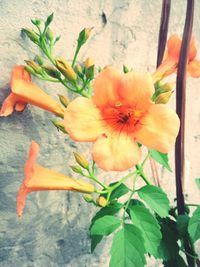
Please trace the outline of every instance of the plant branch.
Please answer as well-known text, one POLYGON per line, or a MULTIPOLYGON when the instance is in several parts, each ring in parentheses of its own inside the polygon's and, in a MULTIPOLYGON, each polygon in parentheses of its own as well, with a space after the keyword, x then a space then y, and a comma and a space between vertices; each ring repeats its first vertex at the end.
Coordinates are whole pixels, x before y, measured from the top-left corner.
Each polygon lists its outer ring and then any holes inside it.
POLYGON ((171 4, 171 0, 163 0, 162 9, 160 24, 159 36, 158 43, 157 61, 157 67, 161 64, 163 57, 165 49, 166 43, 167 38, 168 28, 170 13, 171 4))
MULTIPOLYGON (((180 215, 185 213, 185 204, 183 192, 184 170, 185 143, 185 115, 186 93, 186 74, 188 59, 188 55, 193 23, 194 5, 194 0, 187 0, 187 7, 185 23, 180 54, 180 57, 178 65, 176 85, 176 111, 180 119, 180 130, 176 141, 175 150, 175 155, 176 177, 176 190, 177 204, 178 214, 180 215)), ((195 260, 188 254, 194 255, 195 253, 193 245, 191 241, 186 237, 183 242, 185 251, 187 252, 186 256, 189 267, 195 267, 195 260)))

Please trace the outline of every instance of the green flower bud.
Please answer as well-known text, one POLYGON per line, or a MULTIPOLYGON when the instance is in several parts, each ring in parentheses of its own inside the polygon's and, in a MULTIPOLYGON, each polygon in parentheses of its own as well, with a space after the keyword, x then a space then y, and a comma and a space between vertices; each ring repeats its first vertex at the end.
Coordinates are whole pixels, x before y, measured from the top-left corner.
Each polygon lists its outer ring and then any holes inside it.
POLYGON ((22 31, 23 32, 28 36, 30 40, 37 44, 39 43, 39 36, 32 30, 27 28, 23 28, 22 31))
POLYGON ((52 41, 54 39, 54 35, 51 29, 49 28, 48 27, 46 34, 47 39, 50 41, 52 41))
POLYGON ((82 174, 83 173, 81 167, 76 165, 74 165, 72 166, 69 167, 73 170, 73 172, 80 174, 82 174))
POLYGON ((42 70, 41 66, 36 63, 36 62, 29 60, 25 60, 26 64, 32 68, 35 72, 36 73, 41 74, 42 70))
POLYGON ((53 78, 59 79, 61 75, 59 74, 61 73, 52 67, 50 66, 44 66, 43 69, 47 74, 53 78))
POLYGON ((68 134, 65 129, 64 126, 63 121, 53 120, 51 120, 51 121, 57 129, 61 131, 66 134, 68 134))
POLYGON ((93 27, 89 28, 85 28, 79 33, 78 42, 79 45, 83 45, 88 39, 93 28, 93 27))
POLYGON ((34 61, 40 65, 43 65, 44 63, 43 59, 39 56, 37 55, 36 54, 34 61))
POLYGON ((90 194, 84 194, 83 197, 86 202, 90 203, 94 201, 92 195, 90 194))
POLYGON ((68 100, 70 99, 66 98, 68 97, 60 94, 58 94, 59 99, 61 103, 62 103, 64 107, 67 107, 70 101, 68 100))

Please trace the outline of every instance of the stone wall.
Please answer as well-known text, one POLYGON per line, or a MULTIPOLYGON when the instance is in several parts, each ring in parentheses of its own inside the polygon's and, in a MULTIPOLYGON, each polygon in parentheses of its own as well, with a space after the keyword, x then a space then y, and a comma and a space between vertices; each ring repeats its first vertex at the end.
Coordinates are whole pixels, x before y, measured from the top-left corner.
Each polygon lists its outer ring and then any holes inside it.
MULTIPOLYGON (((41 152, 39 158, 40 163, 45 166, 67 174, 72 174, 68 166, 73 163, 72 152, 77 149, 82 152, 89 146, 85 144, 75 144, 67 137, 57 132, 50 122, 51 114, 30 106, 22 114, 16 113, 9 117, 0 119, 0 267, 87 267, 108 266, 109 244, 102 241, 94 255, 90 255, 90 242, 88 234, 88 220, 95 212, 78 194, 65 192, 41 192, 28 195, 23 219, 18 219, 15 212, 15 203, 16 193, 23 178, 23 167, 31 140, 35 140, 41 145, 41 152)), ((70 59, 74 50, 78 33, 84 27, 94 26, 94 31, 89 43, 84 47, 80 54, 80 60, 89 56, 93 57, 97 66, 112 64, 121 68, 123 64, 136 69, 153 71, 155 67, 158 34, 162 1, 152 0, 84 0, 0 0, 0 8, 1 12, 0 21, 0 67, 1 71, 0 86, 0 104, 9 92, 9 78, 12 67, 16 64, 23 64, 23 60, 33 58, 37 50, 29 41, 22 38, 19 31, 23 27, 31 27, 30 18, 39 17, 45 19, 50 13, 54 11, 55 19, 51 27, 57 34, 61 34, 61 40, 56 46, 55 55, 62 55, 70 59)), ((200 146, 200 111, 199 107, 200 95, 200 80, 188 78, 187 96, 186 137, 186 174, 185 188, 189 198, 193 203, 200 200, 194 181, 195 178, 200 176, 199 162, 200 146)), ((182 33, 186 6, 186 0, 172 1, 171 23, 168 31, 182 33)), ((175 191, 173 174, 160 170, 162 178, 161 182, 164 188, 168 190, 171 200, 173 200, 175 191)), ((194 34, 198 42, 198 46, 200 50, 200 2, 196 0, 196 6, 194 22, 194 34)), ((56 97, 56 93, 65 93, 65 89, 57 85, 36 80, 37 84, 56 97)), ((109 174, 103 173, 102 178, 109 182, 109 174)), ((153 261, 149 261, 148 266, 159 266, 153 261)))

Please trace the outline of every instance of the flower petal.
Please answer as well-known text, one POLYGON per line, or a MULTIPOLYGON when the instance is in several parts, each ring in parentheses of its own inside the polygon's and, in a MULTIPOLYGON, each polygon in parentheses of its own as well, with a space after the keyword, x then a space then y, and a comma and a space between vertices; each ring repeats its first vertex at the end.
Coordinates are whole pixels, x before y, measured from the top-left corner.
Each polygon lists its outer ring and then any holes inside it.
MULTIPOLYGON (((64 111, 60 104, 55 101, 52 97, 47 94, 41 89, 37 86, 31 82, 31 79, 29 73, 25 70, 23 66, 15 66, 12 72, 10 85, 12 93, 17 96, 18 101, 20 102, 29 103, 59 115, 63 116, 64 112, 64 111)), ((17 105, 17 110, 22 109, 22 106, 17 105)))
POLYGON ((150 74, 149 73, 145 73, 133 71, 123 75, 123 77, 121 81, 121 87, 117 89, 119 90, 118 93, 120 97, 120 101, 124 104, 126 104, 136 108, 137 109, 142 109, 146 110, 151 104, 151 97, 154 91, 154 87, 152 78, 150 74))
POLYGON ((115 105, 119 100, 118 93, 118 89, 120 86, 120 82, 122 75, 118 70, 113 67, 109 66, 104 68, 96 78, 93 84, 93 88, 94 92, 93 100, 96 106, 98 107, 102 107, 106 105, 115 105))
POLYGON ((196 78, 200 77, 200 61, 196 60, 191 61, 188 65, 188 66, 187 70, 192 77, 196 78))
POLYGON ((119 134, 111 135, 105 136, 107 135, 103 135, 97 139, 93 146, 92 153, 93 158, 99 167, 106 171, 124 171, 130 168, 135 165, 140 161, 141 157, 141 152, 138 146, 137 145, 131 137, 126 135, 126 134, 121 133, 119 134))
MULTIPOLYGON (((167 45, 167 53, 168 57, 172 58, 178 63, 179 58, 180 54, 181 47, 182 41, 177 34, 172 34, 168 40, 167 45)), ((197 51, 195 42, 196 42, 194 37, 192 37, 190 43, 189 51, 188 56, 188 60, 190 61, 194 59, 196 57, 197 51)))
POLYGON ((158 104, 156 105, 152 105, 147 114, 140 122, 142 125, 141 129, 136 132, 136 138, 139 142, 148 147, 156 150, 163 153, 167 153, 169 151, 170 147, 174 145, 179 129, 180 123, 179 119, 177 115, 174 111, 163 104, 158 104))
POLYGON ((105 130, 105 124, 102 119, 100 110, 96 108, 91 99, 87 99, 83 97, 78 97, 73 101, 69 104, 65 112, 64 119, 64 125, 65 129, 69 134, 72 139, 76 141, 95 141, 99 135, 100 136, 105 130))
POLYGON ((4 117, 8 116, 13 113, 14 109, 15 106, 17 101, 18 101, 18 98, 15 94, 11 93, 10 93, 4 101, 1 108, 0 112, 0 116, 6 116, 4 117))

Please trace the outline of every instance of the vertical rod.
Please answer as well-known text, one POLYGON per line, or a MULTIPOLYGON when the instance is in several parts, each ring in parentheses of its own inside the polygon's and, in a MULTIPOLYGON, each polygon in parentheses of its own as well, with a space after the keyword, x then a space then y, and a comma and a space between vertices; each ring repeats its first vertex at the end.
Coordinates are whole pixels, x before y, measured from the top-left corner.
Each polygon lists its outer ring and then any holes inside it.
POLYGON ((171 0, 163 0, 161 16, 160 25, 159 35, 158 42, 157 62, 157 67, 161 64, 163 57, 165 49, 167 39, 168 27, 170 14, 171 4, 171 0))
MULTIPOLYGON (((178 214, 180 215, 185 213, 185 204, 183 192, 184 168, 185 146, 185 116, 186 94, 186 75, 188 60, 188 56, 190 41, 192 32, 194 9, 194 0, 187 0, 187 6, 185 23, 184 28, 181 48, 179 61, 178 66, 176 84, 176 111, 180 119, 180 130, 176 141, 175 150, 175 155, 176 177, 176 188, 177 206, 178 214)), ((189 256, 190 254, 194 255, 193 247, 188 238, 183 239, 185 251, 189 253, 189 254, 186 254, 187 262, 189 267, 195 267, 195 262, 194 258, 189 256)))
POLYGON ((178 214, 184 214, 184 198, 183 194, 182 183, 184 175, 184 165, 185 143, 185 114, 186 92, 186 74, 188 59, 189 46, 192 32, 193 19, 194 7, 194 0, 187 0, 187 7, 185 24, 184 29, 179 61, 178 66, 176 84, 176 111, 180 119, 180 130, 176 141, 175 150, 176 179, 177 199, 178 214))

